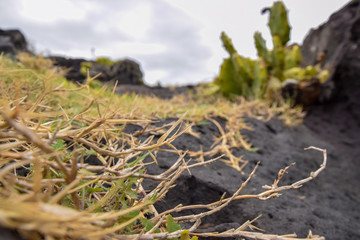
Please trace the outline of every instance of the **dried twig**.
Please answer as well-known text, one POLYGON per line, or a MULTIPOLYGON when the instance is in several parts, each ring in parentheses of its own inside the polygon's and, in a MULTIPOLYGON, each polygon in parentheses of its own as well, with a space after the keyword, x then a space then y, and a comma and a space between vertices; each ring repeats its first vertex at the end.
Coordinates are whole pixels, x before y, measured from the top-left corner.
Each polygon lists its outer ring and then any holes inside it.
MULTIPOLYGON (((175 122, 154 127, 154 112, 161 111, 164 116, 185 112, 176 101, 183 105, 184 98, 180 98, 158 104, 156 110, 150 114, 139 113, 148 109, 134 104, 142 99, 137 97, 129 104, 131 111, 118 108, 127 102, 115 95, 116 84, 109 97, 103 97, 92 93, 90 82, 95 78, 89 76, 86 84, 79 87, 67 89, 66 84, 57 82, 53 88, 56 71, 45 69, 42 65, 46 60, 40 58, 35 62, 22 54, 20 66, 34 65, 40 71, 25 69, 3 69, 3 56, 0 56, 0 75, 10 74, 11 84, 7 80, 0 87, 0 110, 3 118, 0 122, 0 206, 1 224, 6 227, 16 229, 34 239, 87 239, 170 239, 189 235, 224 237, 241 236, 256 239, 295 239, 295 235, 280 236, 247 231, 255 219, 245 222, 238 228, 219 233, 196 233, 202 218, 221 210, 231 202, 239 199, 254 198, 263 200, 279 196, 280 192, 296 188, 314 179, 326 166, 326 151, 313 147, 311 149, 323 151, 325 160, 319 169, 306 178, 286 186, 279 186, 280 180, 288 168, 281 170, 272 186, 265 186, 266 191, 253 195, 238 195, 254 175, 257 165, 247 179, 231 197, 227 198, 223 195, 216 203, 179 206, 159 214, 153 204, 163 199, 175 185, 175 181, 185 172, 211 163, 223 156, 204 162, 204 156, 212 156, 221 153, 229 159, 221 159, 227 164, 241 171, 246 162, 240 157, 234 156, 230 149, 234 147, 251 147, 240 135, 240 129, 245 127, 240 116, 250 115, 263 118, 275 113, 258 102, 249 103, 245 101, 228 103, 216 98, 207 110, 191 108, 191 121, 183 125, 186 116, 182 116, 175 122), (199 135, 191 130, 196 118, 209 116, 211 112, 228 120, 226 130, 214 119, 207 119, 217 126, 221 135, 209 152, 192 152, 177 148, 171 143, 184 132, 198 137, 199 135), (143 170, 147 163, 143 163, 144 153, 148 152, 156 164, 156 151, 172 151, 180 156, 171 167, 159 175, 146 174, 143 170), (202 213, 175 217, 177 221, 195 222, 189 230, 179 230, 169 234, 165 228, 165 220, 169 214, 189 209, 206 209, 202 213), (84 163, 84 156, 88 154, 89 150, 94 153, 103 166, 91 166, 84 163), (144 179, 158 181, 158 185, 148 194, 141 184, 144 179), (135 133, 126 133, 124 128, 117 125, 137 124, 143 128, 135 133), (154 225, 149 231, 135 221, 147 216, 154 225), (70 99, 74 97, 73 103, 82 102, 76 108, 60 106, 61 101, 70 99), (185 160, 185 156, 195 156, 201 159, 200 163, 191 164, 185 160), (26 168, 26 176, 20 176, 16 173, 19 167, 26 168), (172 149, 158 149, 165 146, 172 149), (126 235, 130 230, 134 235, 126 235), (95 113, 89 114, 95 108, 95 113), (200 115, 192 114, 197 111, 200 115)), ((323 239, 310 234, 308 238, 323 239)), ((196 101, 190 100, 191 104, 196 105, 196 101)))

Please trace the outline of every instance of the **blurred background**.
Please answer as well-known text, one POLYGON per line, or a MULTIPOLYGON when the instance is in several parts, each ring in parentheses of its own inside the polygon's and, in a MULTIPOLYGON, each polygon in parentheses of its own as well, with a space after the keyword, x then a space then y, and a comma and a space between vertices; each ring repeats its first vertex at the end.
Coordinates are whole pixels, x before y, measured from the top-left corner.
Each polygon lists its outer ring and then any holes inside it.
MULTIPOLYGON (((266 7, 270 7, 274 1, 270 0, 245 1, 233 0, 121 0, 79 0, 75 1, 65 0, 13 0, 11 1, 0 1, 0 28, 5 29, 16 28, 21 30, 30 43, 32 50, 39 54, 48 55, 56 55, 85 58, 89 60, 97 57, 106 56, 114 60, 128 58, 138 61, 144 73, 144 82, 149 85, 180 85, 195 84, 201 82, 210 82, 218 73, 223 58, 228 57, 219 38, 221 31, 225 31, 232 40, 239 54, 253 58, 257 57, 253 39, 254 32, 259 30, 267 41, 267 46, 271 47, 271 37, 267 26, 268 14, 261 15, 261 10, 266 7)), ((292 1, 283 1, 288 10, 289 21, 292 28, 290 42, 300 44, 310 29, 315 28, 326 21, 331 14, 346 4, 349 0, 310 0, 292 1)))

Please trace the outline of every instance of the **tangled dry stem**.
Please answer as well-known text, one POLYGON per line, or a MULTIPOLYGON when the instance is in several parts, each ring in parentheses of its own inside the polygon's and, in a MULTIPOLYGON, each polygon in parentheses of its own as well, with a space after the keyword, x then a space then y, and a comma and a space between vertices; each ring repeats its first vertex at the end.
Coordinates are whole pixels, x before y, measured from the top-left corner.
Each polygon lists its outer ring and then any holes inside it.
MULTIPOLYGON (((154 119, 136 113, 136 107, 132 105, 131 112, 122 114, 109 108, 115 93, 109 97, 100 99, 93 97, 88 84, 73 88, 64 88, 65 83, 52 87, 51 81, 56 74, 54 70, 47 72, 42 59, 35 63, 27 58, 22 59, 22 64, 32 65, 37 70, 19 69, 2 69, 4 59, 0 56, 0 80, 22 76, 19 80, 6 81, 9 86, 1 84, 0 159, 0 225, 17 230, 29 239, 53 238, 62 239, 168 239, 180 237, 185 230, 168 232, 166 228, 166 219, 169 214, 191 209, 205 209, 202 213, 175 217, 176 222, 193 222, 193 226, 187 230, 189 235, 198 236, 232 237, 239 236, 255 239, 296 239, 294 235, 281 236, 265 234, 248 230, 256 219, 246 222, 237 229, 233 229, 220 233, 195 233, 203 217, 213 214, 228 206, 229 203, 238 199, 256 198, 262 200, 278 197, 280 192, 297 188, 315 178, 326 166, 326 151, 313 147, 309 148, 324 152, 324 161, 320 168, 307 178, 286 186, 278 186, 283 174, 288 168, 281 170, 272 186, 265 186, 266 191, 253 195, 239 195, 254 175, 258 165, 230 198, 223 197, 214 203, 201 205, 181 206, 158 213, 154 204, 163 199, 179 177, 186 171, 221 160, 242 172, 245 161, 232 155, 230 147, 252 147, 239 135, 234 138, 239 129, 245 127, 239 118, 246 113, 254 113, 255 117, 272 114, 260 104, 245 102, 239 105, 232 105, 240 115, 224 117, 229 121, 225 131, 214 119, 208 117, 213 109, 209 111, 203 116, 218 127, 221 136, 216 140, 212 150, 205 152, 200 151, 196 153, 176 148, 171 143, 184 133, 197 135, 191 129, 194 123, 190 122, 183 124, 185 116, 180 117, 177 121, 158 127, 153 126, 154 119), (169 169, 158 175, 145 174, 146 164, 142 156, 147 153, 156 164, 156 152, 170 150, 179 155, 178 159, 169 169), (63 101, 79 90, 88 102, 84 108, 73 110, 50 103, 59 97, 63 101), (147 214, 153 215, 149 220, 155 225, 148 231, 144 227, 137 222, 147 214), (103 165, 97 166, 86 164, 84 158, 94 154, 103 165), (137 124, 143 128, 131 135, 123 130, 127 124, 137 124), (143 178, 158 182, 154 189, 144 189, 142 185, 143 178), (184 159, 188 156, 198 156, 202 161, 192 164, 184 159), (219 153, 224 155, 205 161, 205 156, 212 156, 219 153), (27 170, 28 174, 22 175, 17 172, 21 168, 27 170), (98 117, 91 114, 94 104, 98 117), (25 95, 35 90, 36 94, 25 95), (262 110, 266 114, 256 114, 262 110), (133 235, 125 235, 131 231, 133 235), (140 141, 140 137, 146 140, 140 141)), ((310 234, 308 239, 324 239, 310 234)), ((219 112, 212 112, 216 116, 224 116, 219 112)), ((164 103, 168 115, 170 107, 164 103)), ((170 103, 176 105, 176 98, 170 103)))
MULTIPOLYGON (((80 181, 85 179, 98 181, 103 180, 125 179, 129 177, 147 178, 160 182, 156 188, 133 205, 132 210, 143 208, 150 199, 156 197, 155 202, 161 200, 183 172, 195 167, 200 167, 222 158, 223 156, 207 161, 202 162, 189 165, 184 160, 186 153, 181 154, 177 161, 168 170, 157 176, 153 176, 145 174, 138 174, 138 168, 123 169, 103 166, 98 167, 77 163, 77 154, 74 154, 69 164, 64 164, 60 161, 53 162, 45 159, 40 160, 34 156, 39 156, 39 151, 34 151, 33 154, 26 153, 18 153, 12 156, 11 161, 20 156, 21 162, 10 163, 9 158, 11 154, 2 153, 3 156, 7 156, 7 161, 8 165, 1 169, 0 174, 0 179, 4 186, 8 185, 7 178, 11 170, 25 163, 33 163, 36 169, 42 169, 45 165, 63 171, 66 177, 63 179, 58 179, 57 183, 64 182, 67 184, 61 191, 49 198, 45 206, 51 206, 57 203, 68 194, 72 196, 76 209, 80 209, 80 201, 75 191, 82 188, 77 186, 80 181), (113 176, 106 178, 106 176, 86 176, 77 174, 79 169, 85 169, 91 172, 112 174, 113 176)), ((156 222, 156 226, 160 226, 165 223, 164 218, 169 214, 191 209, 209 209, 197 215, 185 215, 174 219, 179 222, 196 222, 189 233, 190 235, 203 236, 229 237, 240 236, 256 239, 290 239, 296 236, 278 236, 246 231, 244 230, 252 225, 250 221, 243 224, 240 228, 220 233, 195 233, 196 228, 200 223, 202 218, 219 211, 225 207, 231 202, 238 199, 255 198, 263 200, 280 196, 279 192, 298 188, 317 177, 319 173, 325 169, 326 165, 326 151, 315 147, 310 147, 306 149, 313 149, 324 152, 324 159, 319 169, 311 173, 309 177, 296 182, 290 185, 282 186, 278 186, 283 174, 287 171, 290 166, 279 171, 278 177, 272 186, 263 186, 267 190, 255 195, 238 195, 254 175, 259 165, 257 164, 247 179, 230 198, 224 198, 214 203, 203 205, 179 206, 159 214, 151 203, 154 216, 151 221, 156 222)), ((19 127, 15 118, 11 118, 2 113, 4 121, 3 128, 7 125, 11 127, 22 136, 17 140, 33 143, 36 149, 40 149, 48 156, 57 156, 56 152, 46 143, 47 139, 42 139, 32 130, 24 126, 19 127)), ((151 141, 146 141, 141 146, 133 147, 131 151, 125 150, 116 153, 101 149, 97 147, 92 149, 100 154, 108 153, 111 156, 121 156, 133 154, 132 157, 137 156, 136 153, 170 144, 180 133, 176 132, 173 136, 168 137, 180 123, 180 119, 158 140, 156 144, 151 145, 151 141)), ((16 183, 25 182, 31 182, 21 186, 27 188, 27 192, 34 191, 33 196, 38 194, 55 179, 42 179, 41 176, 36 177, 36 171, 34 171, 35 176, 32 182, 24 179, 16 179, 16 183)), ((126 239, 163 239, 176 237, 180 237, 181 231, 170 233, 154 233, 150 230, 149 232, 131 236, 127 236, 126 239)), ((113 233, 114 226, 101 231, 94 231, 87 237, 104 236, 108 233, 113 233)), ((111 198, 105 195, 96 205, 84 210, 91 212, 111 198)), ((98 217, 97 221, 103 219, 108 221, 114 218, 117 214, 109 215, 105 217, 98 217)), ((68 139, 76 139, 76 142, 84 143, 89 141, 79 141, 84 134, 79 134, 76 138, 68 137, 68 139)), ((58 231, 52 231, 48 232, 40 231, 42 234, 59 235, 58 231)), ((66 210, 67 216, 63 216, 68 220, 72 215, 66 210)), ((86 222, 90 220, 85 221, 77 216, 75 221, 86 222)), ((7 227, 18 223, 10 222, 6 222, 7 227)), ((89 133, 92 131, 88 128, 80 132, 85 132, 89 133)), ((88 219, 92 219, 91 223, 94 224, 95 218, 87 216, 88 219)), ((27 225, 31 222, 36 222, 36 219, 29 219, 27 225)), ((22 225, 15 227, 20 227, 20 229, 29 228, 22 225)), ((312 236, 313 239, 323 239, 320 237, 312 236)), ((3 203, 9 207, 10 203, 3 201, 3 203)), ((73 237, 78 236, 79 232, 72 234, 73 237)), ((86 145, 90 147, 93 146, 92 142, 86 145)), ((125 211, 118 215, 125 215, 125 211)), ((82 216, 81 212, 75 214, 82 216)), ((124 222, 125 226, 130 222, 124 222)), ((36 202, 41 206, 43 203, 36 202)), ((117 164, 117 168, 122 165, 117 164)), ((51 226, 51 230, 56 226, 51 226)), ((26 220, 22 217, 22 221, 26 220)), ((89 182, 86 185, 93 183, 89 182)))

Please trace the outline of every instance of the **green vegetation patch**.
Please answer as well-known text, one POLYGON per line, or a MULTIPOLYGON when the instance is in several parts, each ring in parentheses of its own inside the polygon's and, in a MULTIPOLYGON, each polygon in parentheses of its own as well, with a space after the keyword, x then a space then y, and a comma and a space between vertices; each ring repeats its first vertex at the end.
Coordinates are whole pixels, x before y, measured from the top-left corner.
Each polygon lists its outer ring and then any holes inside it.
MULTIPOLYGON (((285 116, 288 111, 278 107, 270 108, 268 103, 259 100, 249 101, 240 98, 229 101, 222 97, 208 96, 205 89, 199 88, 199 93, 195 96, 177 96, 170 100, 163 100, 153 97, 115 94, 115 90, 99 86, 90 76, 84 84, 75 84, 66 80, 60 69, 53 68, 51 61, 43 58, 20 54, 16 63, 0 55, 0 211, 1 225, 7 228, 15 229, 28 239, 170 239, 196 240, 198 236, 242 236, 250 239, 269 238, 275 236, 249 231, 254 228, 251 221, 247 221, 241 228, 220 233, 195 233, 203 218, 220 210, 236 199, 254 198, 262 200, 279 196, 278 192, 297 187, 310 179, 288 186, 277 187, 280 178, 273 184, 272 188, 256 195, 238 195, 254 175, 258 165, 232 196, 206 205, 180 206, 159 213, 153 204, 162 201, 179 177, 191 168, 204 166, 218 160, 223 161, 230 166, 242 171, 247 162, 240 157, 233 156, 230 149, 234 147, 242 147, 253 151, 252 145, 241 138, 240 129, 248 128, 242 119, 244 115, 266 120, 276 115, 285 116), (221 133, 220 139, 209 152, 189 152, 185 149, 176 149, 171 143, 181 135, 186 133, 201 137, 192 131, 192 126, 198 123, 204 125, 215 124, 221 133), (178 155, 178 160, 167 170, 157 175, 151 175, 146 172, 147 164, 157 164, 156 153, 166 147, 178 155), (178 119, 159 128, 150 125, 159 118, 173 117, 178 119), (140 131, 131 134, 124 131, 126 124, 135 124, 141 127, 140 131), (224 117, 228 122, 225 130, 212 118, 215 116, 224 117), (145 179, 154 182, 156 187, 152 189, 144 189, 142 183, 145 179), (187 215, 184 211, 190 209, 200 209, 205 211, 198 214, 187 215), (102 165, 90 165, 85 162, 91 157, 95 157, 102 165), (181 227, 181 222, 191 223, 192 227, 186 230, 181 227), (184 158, 190 156, 197 158, 198 162, 190 163, 184 158), (205 161, 204 156, 210 157, 216 155, 221 156, 205 161)), ((300 113, 293 109, 292 115, 300 113)), ((290 117, 286 119, 300 119, 297 117, 290 117)))
POLYGON ((249 100, 260 99, 265 99, 271 103, 282 104, 284 99, 282 97, 280 91, 287 79, 295 80, 298 82, 306 82, 315 79, 322 83, 326 81, 329 76, 329 71, 320 69, 320 63, 315 66, 307 66, 305 69, 300 66, 302 59, 300 48, 298 45, 287 45, 290 38, 290 32, 291 28, 288 22, 286 9, 282 2, 275 2, 271 8, 267 9, 270 13, 268 25, 272 36, 273 50, 267 49, 266 42, 259 31, 254 34, 254 40, 257 51, 258 59, 254 60, 239 55, 234 47, 230 38, 223 31, 221 37, 224 47, 231 57, 224 59, 218 77, 214 80, 214 84, 219 88, 213 90, 221 92, 226 98, 232 98, 237 95, 242 96, 249 100))

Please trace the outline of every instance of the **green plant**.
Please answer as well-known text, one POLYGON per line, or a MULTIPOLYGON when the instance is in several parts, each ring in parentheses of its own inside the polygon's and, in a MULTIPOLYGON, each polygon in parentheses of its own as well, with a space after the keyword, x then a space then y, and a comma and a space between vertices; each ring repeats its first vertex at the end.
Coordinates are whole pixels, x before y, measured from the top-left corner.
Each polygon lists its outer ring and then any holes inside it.
POLYGON ((80 72, 82 76, 87 76, 88 71, 92 68, 92 64, 91 62, 87 62, 85 61, 81 63, 80 72))
POLYGON ((264 65, 258 60, 251 60, 250 58, 246 58, 238 54, 233 45, 230 38, 223 32, 221 35, 221 39, 225 48, 231 56, 224 60, 221 66, 220 72, 219 76, 215 79, 214 83, 219 86, 220 91, 227 97, 231 97, 233 95, 239 95, 243 96, 248 99, 256 98, 262 98, 264 94, 266 85, 265 83, 267 79, 267 72, 264 65))
MULTIPOLYGON (((109 67, 113 66, 114 64, 118 62, 118 61, 111 60, 110 58, 106 57, 97 57, 94 62, 97 63, 99 63, 105 65, 109 67)), ((87 72, 93 67, 93 63, 91 62, 85 61, 81 63, 80 73, 84 76, 87 76, 87 72)))
POLYGON ((117 62, 119 61, 116 61, 109 59, 111 58, 106 57, 100 57, 96 58, 95 62, 98 63, 105 64, 103 65, 111 66, 115 64, 117 62))
MULTIPOLYGON (((232 196, 224 196, 215 202, 206 204, 185 206, 179 205, 161 212, 157 211, 154 204, 163 200, 183 173, 211 163, 221 158, 191 163, 184 158, 192 154, 185 149, 176 149, 172 142, 183 133, 191 133, 191 123, 183 123, 184 116, 171 123, 158 126, 155 115, 149 113, 149 106, 155 105, 157 111, 161 111, 160 105, 165 105, 168 116, 179 116, 173 113, 182 109, 183 99, 178 99, 181 105, 163 100, 149 101, 149 98, 133 97, 138 101, 143 101, 152 104, 138 104, 145 107, 139 113, 132 97, 109 94, 108 90, 102 88, 97 90, 88 86, 93 80, 89 77, 84 85, 75 85, 58 76, 58 70, 42 67, 43 60, 24 55, 21 62, 13 62, 0 55, 0 121, 2 125, 0 129, 0 206, 1 227, 15 229, 29 239, 165 239, 196 240, 198 236, 232 237, 239 236, 251 239, 273 239, 274 235, 245 230, 252 227, 253 220, 245 222, 241 227, 218 233, 195 233, 203 218, 219 211, 235 200, 253 198, 263 200, 280 196, 281 191, 297 188, 316 177, 326 167, 326 152, 324 151, 324 161, 320 168, 308 177, 292 184, 278 187, 282 175, 264 191, 254 195, 239 195, 254 175, 259 163, 232 196), (167 169, 157 175, 146 174, 146 168, 150 161, 157 163, 157 152, 161 150, 170 152, 171 148, 179 158, 167 169), (138 124, 141 130, 130 133, 125 131, 126 124, 138 124), (101 165, 86 164, 86 159, 91 156, 100 160, 101 165), (145 190, 142 185, 143 180, 156 182, 154 187, 145 190), (25 166, 29 172, 24 176, 20 176, 16 170, 25 166), (180 225, 183 222, 191 223, 192 227, 185 231, 180 225), (201 209, 195 214, 188 213, 193 209, 201 209)), ((208 122, 215 124, 221 134, 218 144, 208 152, 199 153, 208 156, 224 154, 229 160, 223 159, 228 165, 239 168, 238 163, 242 161, 240 157, 233 156, 230 148, 249 145, 239 136, 233 139, 244 125, 240 112, 251 113, 260 103, 248 103, 238 104, 228 101, 208 104, 193 113, 192 119, 199 114, 211 113, 217 117, 231 112, 232 118, 228 114, 229 128, 224 129, 213 119, 207 118, 208 122), (219 108, 225 113, 220 115, 219 108), (211 112, 209 107, 216 107, 211 112)), ((199 107, 197 103, 188 109, 199 107)), ((312 239, 324 239, 314 235, 312 239)), ((288 167, 279 172, 287 172, 288 167)))
POLYGON ((277 101, 280 95, 279 91, 286 79, 295 79, 298 81, 307 81, 313 78, 318 78, 321 83, 325 82, 329 75, 328 70, 321 70, 320 65, 312 66, 307 66, 305 69, 300 66, 302 59, 300 48, 298 45, 286 45, 290 38, 290 32, 291 28, 288 23, 287 12, 282 2, 274 2, 272 7, 268 9, 270 13, 268 25, 272 36, 273 49, 269 50, 266 45, 266 42, 259 31, 254 34, 254 40, 257 51, 258 59, 254 60, 239 55, 234 47, 230 38, 223 31, 221 37, 224 47, 231 57, 224 59, 221 66, 219 75, 214 81, 221 93, 227 97, 231 97, 234 95, 239 95, 243 96, 247 99, 261 99, 265 98, 273 102, 277 101))
POLYGON ((95 90, 96 90, 100 89, 104 87, 103 83, 95 79, 91 80, 89 83, 89 87, 95 90))

